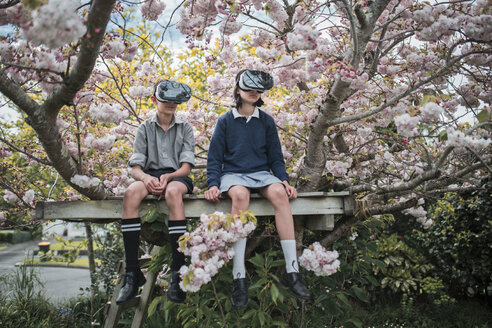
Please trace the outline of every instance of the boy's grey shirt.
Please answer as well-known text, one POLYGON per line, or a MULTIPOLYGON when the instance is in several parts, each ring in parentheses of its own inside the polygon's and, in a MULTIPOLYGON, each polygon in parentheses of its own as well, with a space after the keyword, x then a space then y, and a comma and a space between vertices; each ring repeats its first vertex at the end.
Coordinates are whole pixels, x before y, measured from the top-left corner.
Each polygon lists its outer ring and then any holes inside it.
POLYGON ((129 165, 133 166, 137 165, 141 166, 143 170, 172 168, 178 170, 183 162, 189 163, 193 166, 195 165, 194 152, 195 145, 193 129, 189 123, 178 118, 174 115, 171 124, 166 132, 162 129, 155 114, 152 118, 145 120, 139 127, 136 134, 134 144, 134 151, 129 160, 129 165))

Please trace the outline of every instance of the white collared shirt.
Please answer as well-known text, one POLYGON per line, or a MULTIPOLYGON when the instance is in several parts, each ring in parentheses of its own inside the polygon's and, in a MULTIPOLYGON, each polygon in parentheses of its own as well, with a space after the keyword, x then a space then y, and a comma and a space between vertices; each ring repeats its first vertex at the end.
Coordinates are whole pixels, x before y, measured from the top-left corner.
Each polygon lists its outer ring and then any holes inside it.
POLYGON ((257 107, 255 107, 253 114, 246 118, 247 117, 243 115, 242 115, 238 112, 237 108, 233 108, 232 111, 232 112, 234 119, 242 117, 245 117, 246 119, 246 122, 249 122, 252 117, 258 118, 259 120, 259 111, 257 107))

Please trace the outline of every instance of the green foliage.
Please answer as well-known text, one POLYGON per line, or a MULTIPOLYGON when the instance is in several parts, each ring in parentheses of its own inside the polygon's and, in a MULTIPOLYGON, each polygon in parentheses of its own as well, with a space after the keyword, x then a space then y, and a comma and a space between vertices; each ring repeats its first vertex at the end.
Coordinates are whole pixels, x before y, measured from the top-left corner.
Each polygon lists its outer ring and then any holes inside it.
POLYGON ((426 302, 418 298, 404 294, 403 296, 393 295, 394 296, 386 295, 383 297, 363 308, 359 308, 357 312, 362 319, 364 327, 371 328, 436 328, 489 328, 492 324, 489 306, 476 300, 465 299, 452 304, 442 304, 438 306, 426 302))
POLYGON ((410 247, 400 238, 395 234, 388 235, 382 234, 377 241, 378 252, 372 255, 385 263, 386 267, 374 266, 374 272, 376 276, 381 282, 381 286, 383 289, 387 288, 395 292, 414 294, 418 291, 420 282, 433 267, 422 254, 410 247))
POLYGON ((416 239, 420 242, 422 249, 427 250, 429 256, 436 268, 435 274, 441 278, 452 290, 456 295, 463 295, 469 286, 475 293, 485 295, 488 286, 492 286, 492 281, 490 275, 492 271, 492 249, 489 244, 492 239, 492 222, 490 214, 492 207, 492 180, 483 183, 483 189, 459 194, 455 193, 446 194, 444 198, 431 206, 428 212, 428 217, 434 220, 430 229, 417 233, 416 239))
POLYGON ((447 296, 446 288, 441 279, 436 277, 427 277, 422 280, 421 284, 422 292, 427 295, 430 300, 431 300, 433 304, 438 305, 447 305, 456 303, 456 300, 448 295, 447 296))
POLYGON ((105 232, 104 236, 97 234, 94 240, 96 245, 95 250, 95 258, 99 260, 99 264, 96 270, 95 277, 99 283, 103 290, 103 293, 110 295, 113 291, 115 285, 114 282, 117 278, 117 274, 116 270, 118 263, 123 257, 124 253, 120 243, 121 237, 120 239, 121 231, 118 225, 110 224, 105 226, 105 232))

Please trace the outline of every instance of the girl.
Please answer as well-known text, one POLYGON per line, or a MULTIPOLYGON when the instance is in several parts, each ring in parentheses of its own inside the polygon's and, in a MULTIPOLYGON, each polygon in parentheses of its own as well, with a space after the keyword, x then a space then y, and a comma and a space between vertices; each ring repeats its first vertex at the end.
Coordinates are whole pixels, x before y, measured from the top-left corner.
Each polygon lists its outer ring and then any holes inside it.
MULTIPOLYGON (((294 296, 304 299, 310 298, 309 292, 301 279, 297 259, 293 217, 290 209, 289 200, 297 197, 297 191, 289 183, 276 126, 272 117, 259 109, 264 103, 261 98, 261 93, 274 87, 272 75, 261 71, 243 70, 236 75, 236 85, 234 90, 235 108, 223 115, 219 118, 210 144, 207 163, 207 183, 209 188, 205 193, 205 199, 218 203, 221 193, 226 193, 232 200, 232 215, 248 210, 251 191, 259 192, 273 204, 275 215, 275 220, 286 264, 286 272, 282 278, 282 282, 294 296)), ((249 300, 244 258, 246 243, 245 238, 233 244, 235 252, 233 263, 233 287, 231 302, 237 309, 246 306, 249 300)))

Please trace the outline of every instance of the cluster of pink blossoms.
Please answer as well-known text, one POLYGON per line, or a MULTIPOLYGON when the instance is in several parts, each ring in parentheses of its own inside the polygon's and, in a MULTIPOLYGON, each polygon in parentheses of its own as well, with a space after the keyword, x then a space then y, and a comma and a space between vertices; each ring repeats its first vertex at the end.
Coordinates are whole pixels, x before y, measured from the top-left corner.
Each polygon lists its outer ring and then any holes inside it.
POLYGON ((39 9, 32 12, 32 22, 22 26, 22 31, 26 39, 39 44, 43 44, 53 49, 74 41, 80 39, 86 32, 86 28, 84 20, 75 12, 80 5, 80 1, 68 0, 51 0, 46 4, 42 5, 39 9))
POLYGON ((234 255, 232 244, 238 240, 247 237, 256 227, 256 219, 251 212, 247 211, 238 216, 216 212, 210 215, 202 214, 199 225, 195 230, 190 233, 185 233, 179 240, 180 249, 183 253, 191 258, 191 262, 189 266, 182 266, 180 270, 181 281, 180 286, 184 291, 197 292, 201 286, 211 281, 211 279, 225 263, 229 261, 234 255))
POLYGON ((165 3, 159 0, 147 0, 142 3, 140 7, 140 10, 142 14, 143 18, 153 21, 157 21, 159 17, 162 13, 166 7, 165 3))
POLYGON ((302 252, 303 253, 299 259, 299 264, 307 270, 312 271, 318 276, 328 276, 336 273, 340 265, 340 261, 338 259, 339 255, 336 250, 332 251, 327 251, 319 242, 315 242, 302 252))

